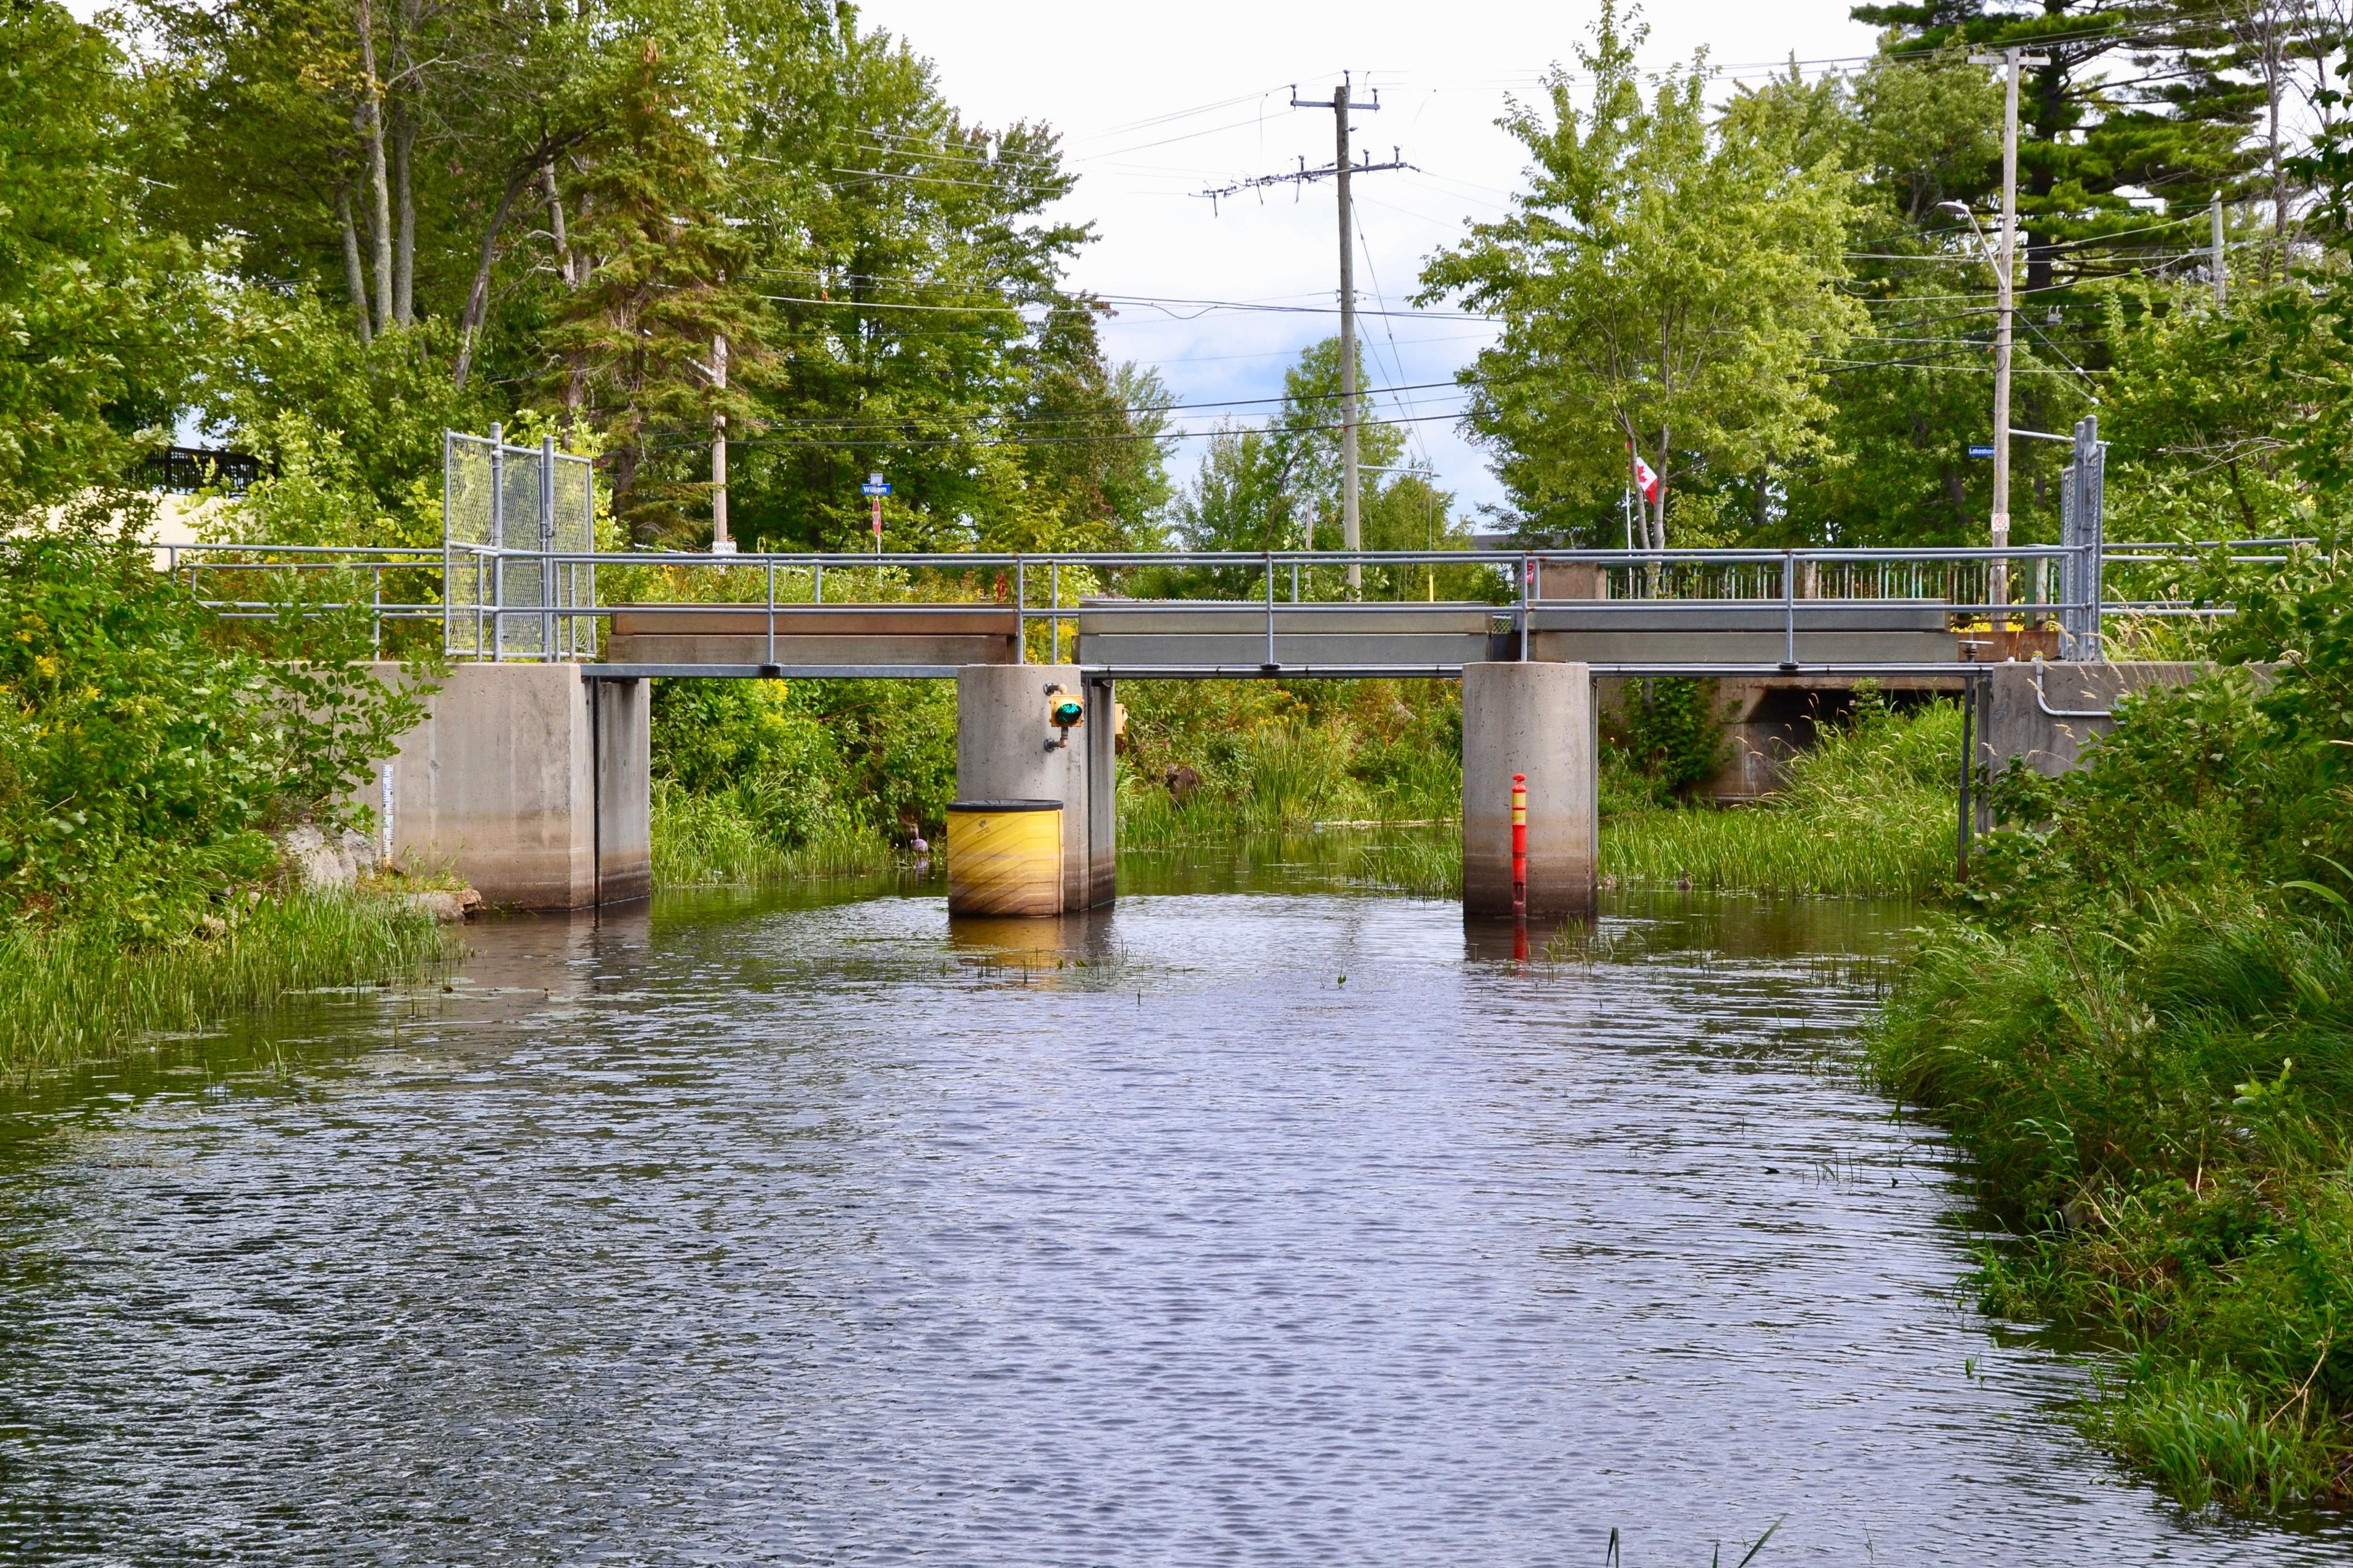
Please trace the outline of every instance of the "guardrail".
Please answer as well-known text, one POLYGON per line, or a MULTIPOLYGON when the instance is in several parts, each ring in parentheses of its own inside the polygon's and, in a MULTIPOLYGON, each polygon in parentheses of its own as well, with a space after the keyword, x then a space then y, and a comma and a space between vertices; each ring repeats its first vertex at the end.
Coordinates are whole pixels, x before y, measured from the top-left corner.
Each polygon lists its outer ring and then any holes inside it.
POLYGON ((539 626, 525 657, 537 662, 595 658, 596 620, 610 616, 612 605, 587 603, 502 603, 500 588, 518 563, 532 584, 594 580, 597 567, 733 574, 732 598, 675 602, 749 614, 826 604, 826 574, 894 573, 939 579, 986 574, 997 598, 884 600, 902 614, 1007 604, 1023 632, 1042 622, 1056 661, 1065 624, 1141 573, 1197 574, 1194 582, 1159 582, 1205 595, 1154 600, 1155 609, 1180 614, 1263 610, 1271 647, 1276 611, 1300 604, 1344 613, 1433 602, 1439 568, 1492 575, 1488 603, 1500 628, 1516 633, 1525 658, 1535 611, 1572 605, 1584 614, 1634 616, 1670 603, 1781 607, 1787 663, 1796 664, 1800 605, 1881 604, 1941 611, 1956 620, 2040 624, 2057 629, 2063 659, 2101 660, 2105 617, 2213 616, 2232 610, 2176 598, 2109 597, 2105 581, 2111 570, 2205 559, 2220 549, 2242 564, 2284 564, 2305 539, 2271 539, 2198 544, 2106 544, 2094 563, 2069 547, 1613 551, 1551 550, 797 553, 608 552, 517 550, 453 542, 442 548, 158 544, 159 563, 224 617, 264 619, 284 613, 284 600, 205 595, 204 584, 229 573, 365 574, 367 597, 309 601, 311 610, 365 605, 380 648, 385 623, 441 621, 445 654, 498 660, 509 658, 511 623, 539 626), (1352 563, 1427 582, 1430 597, 1364 600, 1314 596, 1352 563), (385 577, 400 572, 439 580, 439 598, 387 596, 385 577), (2092 589, 2082 600, 2062 597, 2057 585, 2073 575, 2092 589), (1256 580, 1248 598, 1230 595, 1236 578, 1256 580), (1073 576, 1080 593, 1066 604, 1064 589, 1073 576))

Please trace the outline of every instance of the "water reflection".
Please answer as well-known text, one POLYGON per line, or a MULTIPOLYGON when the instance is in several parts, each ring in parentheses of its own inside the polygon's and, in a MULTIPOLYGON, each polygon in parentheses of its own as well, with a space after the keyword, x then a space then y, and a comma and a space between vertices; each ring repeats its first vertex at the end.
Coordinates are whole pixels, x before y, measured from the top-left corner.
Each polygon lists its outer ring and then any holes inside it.
POLYGON ((1131 890, 1116 911, 1011 930, 952 923, 927 887, 846 901, 669 899, 633 917, 477 927, 459 973, 402 994, 313 997, 259 1026, 10 1098, 0 1117, 0 1558, 26 1562, 1432 1563, 1597 1561, 1614 1525, 1635 1563, 1700 1563, 1787 1518, 1759 1563, 2342 1562, 2348 1538, 2184 1521, 2084 1448, 2057 1411, 2082 1374, 2032 1344, 1995 1339, 1962 1305, 1947 1151, 1856 1086, 1844 1055, 1872 989, 1820 955, 1884 952, 1911 918, 1903 909, 1620 900, 1588 938, 1493 963, 1449 904, 1312 892, 1297 865, 1181 894, 1131 890))

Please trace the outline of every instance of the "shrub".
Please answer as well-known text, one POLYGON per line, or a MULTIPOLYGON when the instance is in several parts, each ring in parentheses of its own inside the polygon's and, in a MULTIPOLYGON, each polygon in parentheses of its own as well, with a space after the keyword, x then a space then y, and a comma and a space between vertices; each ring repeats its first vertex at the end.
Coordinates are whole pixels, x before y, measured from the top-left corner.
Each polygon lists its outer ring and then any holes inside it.
POLYGON ((121 527, 86 511, 0 542, 0 897, 20 919, 102 921, 135 941, 183 933, 227 889, 270 877, 276 860, 267 832, 309 814, 333 826, 364 821, 347 794, 422 712, 417 698, 379 683, 363 662, 370 650, 364 612, 227 624, 199 606, 121 527))

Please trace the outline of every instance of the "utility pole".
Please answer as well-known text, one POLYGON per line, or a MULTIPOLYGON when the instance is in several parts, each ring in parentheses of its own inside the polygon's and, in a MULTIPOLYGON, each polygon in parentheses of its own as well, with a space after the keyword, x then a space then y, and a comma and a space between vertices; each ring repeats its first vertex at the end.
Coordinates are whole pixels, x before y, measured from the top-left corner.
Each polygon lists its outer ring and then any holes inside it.
POLYGON ((2214 301, 2219 310, 2226 304, 2226 259, 2223 216, 2219 190, 2213 195, 2210 204, 2211 231, 2211 255, 2210 267, 2214 301))
MULTIPOLYGON (((1997 55, 1971 55, 1971 63, 2006 66, 2000 250, 1997 268, 1998 310, 1993 445, 1993 494, 1990 518, 1992 548, 2007 550, 2010 530, 2010 425, 2017 223, 2016 203, 2018 107, 2022 67, 2049 65, 2048 57, 2024 55, 2015 45, 1997 55)), ((1997 606, 2007 604, 2008 571, 2006 560, 1989 564, 1989 600, 1997 606)))
MULTIPOLYGON (((1338 221, 1341 329, 1340 363, 1343 463, 1343 547, 1352 553, 1361 548, 1356 395, 1356 355, 1353 262, 1354 244, 1351 191, 1350 116, 1355 108, 1351 94, 1351 79, 1344 72, 1344 83, 1334 90, 1331 101, 1335 128, 1336 204, 1338 221)), ((1352 559, 1346 570, 1351 598, 1362 591, 1361 564, 1352 559)), ((1293 106, 1303 107, 1294 89, 1293 106)), ((1377 99, 1367 109, 1378 110, 1377 99)))
MULTIPOLYGON (((711 452, 713 532, 711 552, 723 556, 738 552, 729 531, 727 501, 727 452, 726 416, 723 411, 714 413, 711 452)), ((714 336, 712 368, 712 383, 717 391, 725 392, 728 383, 728 344, 724 335, 714 336)))
MULTIPOLYGON (((1356 174, 1409 168, 1394 147, 1389 163, 1352 163, 1349 117, 1352 112, 1378 110, 1377 90, 1370 102, 1352 100, 1352 78, 1345 72, 1343 83, 1335 89, 1329 100, 1300 99, 1294 84, 1291 102, 1293 108, 1330 108, 1335 121, 1335 162, 1330 167, 1310 170, 1303 166, 1294 173, 1257 177, 1198 194, 1214 201, 1243 190, 1286 183, 1303 184, 1329 176, 1336 181, 1339 235, 1341 339, 1340 342, 1343 545, 1352 554, 1361 549, 1356 312, 1351 177, 1356 174)), ((1347 567, 1347 581, 1352 598, 1362 590, 1362 564, 1352 559, 1347 567)))

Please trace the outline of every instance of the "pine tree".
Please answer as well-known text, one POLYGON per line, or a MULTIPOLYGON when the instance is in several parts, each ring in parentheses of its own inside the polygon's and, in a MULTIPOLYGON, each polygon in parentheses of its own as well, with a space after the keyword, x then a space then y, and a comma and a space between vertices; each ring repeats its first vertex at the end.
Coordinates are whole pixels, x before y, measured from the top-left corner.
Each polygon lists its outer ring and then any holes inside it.
POLYGON ((2121 192, 2140 189, 2179 206, 2201 205, 2214 190, 2236 187, 2251 164, 2243 146, 2253 109, 2242 89, 2227 77, 2231 52, 2213 22, 2220 0, 2046 0, 2031 10, 2016 10, 1984 0, 1901 0, 1852 7, 1854 19, 1890 29, 1886 46, 1903 53, 1956 48, 1992 54, 2012 47, 2048 61, 2025 72, 2020 100, 2019 204, 2025 265, 2021 282, 2030 294, 2090 277, 2131 269, 2150 249, 2144 237, 2149 216, 2121 192), (2135 239, 2132 246, 2103 245, 2110 237, 2135 239))
POLYGON ((693 477, 717 417, 725 416, 731 435, 750 433, 757 405, 749 394, 768 355, 759 299, 743 281, 751 250, 729 218, 729 177, 723 148, 695 119, 683 68, 658 38, 648 37, 615 102, 611 130, 593 146, 575 191, 576 216, 569 237, 578 286, 560 297, 546 342, 557 365, 551 378, 569 420, 585 420, 600 432, 610 469, 615 512, 639 540, 677 540, 707 524, 709 484, 693 477), (726 386, 714 374, 714 343, 726 340, 726 386))

